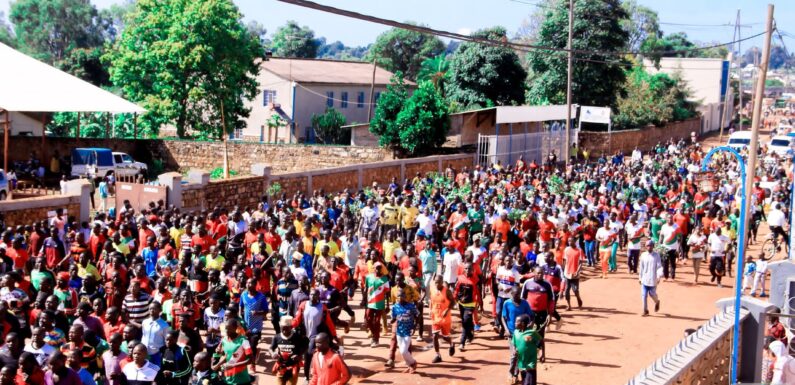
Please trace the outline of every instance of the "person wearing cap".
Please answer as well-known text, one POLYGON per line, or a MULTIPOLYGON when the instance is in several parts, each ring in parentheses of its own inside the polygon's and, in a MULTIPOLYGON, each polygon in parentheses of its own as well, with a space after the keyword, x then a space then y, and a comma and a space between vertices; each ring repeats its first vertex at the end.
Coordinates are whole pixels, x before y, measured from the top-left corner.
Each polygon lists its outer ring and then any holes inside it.
POLYGON ((271 358, 275 360, 273 368, 273 372, 276 378, 276 385, 295 385, 298 379, 301 366, 301 360, 308 346, 308 339, 299 333, 294 333, 292 326, 293 317, 287 316, 283 316, 279 322, 280 332, 274 336, 269 349, 271 358))
POLYGON ((661 276, 662 265, 659 254, 654 249, 655 242, 651 240, 646 242, 646 250, 641 254, 638 266, 639 280, 642 290, 643 316, 649 315, 647 304, 647 299, 649 296, 655 301, 655 312, 659 311, 660 305, 660 301, 657 295, 656 290, 657 285, 661 276))

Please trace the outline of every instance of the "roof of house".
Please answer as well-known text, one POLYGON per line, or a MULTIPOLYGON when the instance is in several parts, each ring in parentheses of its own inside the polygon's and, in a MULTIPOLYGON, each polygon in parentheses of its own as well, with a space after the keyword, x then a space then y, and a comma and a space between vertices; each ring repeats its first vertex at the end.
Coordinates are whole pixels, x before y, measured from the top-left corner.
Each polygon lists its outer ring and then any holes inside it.
MULTIPOLYGON (((282 78, 302 83, 340 84, 363 85, 370 85, 373 79, 373 64, 365 62, 344 61, 321 59, 271 58, 260 63, 260 67, 282 78)), ((380 67, 376 67, 375 80, 375 85, 388 85, 393 73, 380 67)), ((406 81, 407 84, 414 85, 414 82, 406 81)))

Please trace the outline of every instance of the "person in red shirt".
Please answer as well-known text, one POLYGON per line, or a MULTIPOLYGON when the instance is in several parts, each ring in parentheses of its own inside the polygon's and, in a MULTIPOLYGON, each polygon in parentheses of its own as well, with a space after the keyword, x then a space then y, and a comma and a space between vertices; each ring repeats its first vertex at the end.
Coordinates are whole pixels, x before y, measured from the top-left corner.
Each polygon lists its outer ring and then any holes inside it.
POLYGON ((206 229, 201 226, 197 234, 194 235, 191 241, 191 247, 198 245, 201 247, 201 250, 209 250, 211 245, 212 246, 216 244, 208 234, 206 229))
POLYGON ((277 226, 275 222, 271 222, 269 226, 268 230, 265 234, 265 242, 269 244, 272 250, 279 250, 282 240, 277 231, 277 226))
MULTIPOLYGON (((137 255, 140 256, 147 243, 147 239, 150 237, 154 237, 157 235, 149 228, 148 224, 149 222, 145 219, 143 219, 140 224, 138 240, 137 245, 138 250, 137 251, 137 255)), ((158 217, 152 216, 156 219, 158 217)))
POLYGON ((500 238, 504 242, 506 242, 508 238, 508 233, 511 229, 511 225, 507 217, 507 214, 504 212, 500 214, 499 219, 495 220, 492 226, 493 235, 500 238))
POLYGON ((27 251, 22 247, 23 237, 18 236, 12 241, 12 245, 6 249, 6 256, 10 258, 14 263, 14 269, 24 269, 29 259, 29 255, 27 251))
POLYGON ((249 227, 249 231, 246 232, 244 236, 244 245, 247 259, 251 261, 251 245, 258 241, 259 231, 258 233, 259 226, 259 222, 253 222, 249 227))
POLYGON ((98 259, 101 248, 107 240, 104 234, 102 234, 102 229, 99 223, 94 225, 88 244, 89 249, 95 261, 98 259))
POLYGON ((673 219, 676 224, 681 235, 680 238, 682 252, 679 259, 684 261, 687 257, 689 251, 689 247, 687 244, 687 239, 689 235, 690 217, 683 209, 678 209, 673 219))

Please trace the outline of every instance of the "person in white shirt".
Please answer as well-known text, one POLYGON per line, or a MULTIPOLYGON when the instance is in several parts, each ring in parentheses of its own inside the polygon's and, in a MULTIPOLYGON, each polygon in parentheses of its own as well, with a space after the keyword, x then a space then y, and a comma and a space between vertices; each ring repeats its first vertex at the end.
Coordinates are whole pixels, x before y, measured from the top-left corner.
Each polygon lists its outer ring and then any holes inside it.
POLYGON ((632 164, 633 163, 637 163, 642 161, 642 154, 640 150, 639 150, 636 146, 632 152, 631 157, 632 164))
POLYGON ((663 262, 663 274, 666 281, 670 278, 675 280, 676 264, 680 243, 680 239, 682 235, 680 230, 673 220, 673 215, 668 215, 666 219, 666 223, 661 227, 658 241, 665 250, 665 254, 662 258, 663 262))
POLYGON ((787 223, 786 215, 781 211, 781 203, 775 203, 773 208, 767 215, 766 221, 769 227, 773 237, 781 236, 784 240, 785 244, 787 245, 787 249, 789 249, 789 238, 788 234, 784 231, 784 227, 787 223))
POLYGON ((761 292, 760 297, 767 297, 765 290, 765 282, 766 272, 768 267, 768 263, 763 254, 756 262, 756 271, 754 272, 753 283, 750 294, 753 298, 756 296, 757 288, 761 286, 761 292))
POLYGON ((418 231, 422 230, 426 235, 430 235, 434 234, 433 229, 436 223, 434 216, 430 214, 430 210, 428 206, 427 206, 422 209, 420 214, 418 215, 416 220, 418 224, 418 231))
POLYGON ((697 284, 700 272, 700 267, 701 261, 705 258, 706 246, 706 237, 703 228, 699 226, 696 231, 692 233, 687 241, 687 243, 690 248, 690 256, 693 261, 694 283, 697 284))
POLYGON ((374 200, 370 199, 365 207, 360 210, 361 219, 359 227, 359 233, 361 237, 365 237, 369 236, 370 232, 376 230, 378 220, 379 216, 379 212, 374 200))
POLYGON ((662 266, 659 254, 654 249, 654 242, 650 240, 646 242, 646 250, 641 255, 639 261, 639 280, 642 290, 643 316, 649 315, 647 304, 647 299, 649 296, 655 301, 655 312, 659 311, 660 305, 660 301, 656 292, 656 287, 658 283, 662 266))
POLYGON ((717 281, 717 286, 722 288, 721 279, 725 271, 725 264, 724 257, 726 248, 730 241, 728 237, 722 234, 721 228, 717 228, 715 232, 708 237, 708 243, 711 256, 709 268, 711 275, 712 275, 711 282, 717 281))
POLYGON ((625 227, 627 239, 628 265, 629 273, 635 275, 638 271, 638 264, 641 248, 641 241, 645 232, 645 227, 637 222, 637 215, 633 213, 625 227))
POLYGON ((453 287, 457 281, 458 273, 458 268, 462 263, 462 256, 454 247, 452 243, 448 243, 446 252, 443 259, 442 270, 442 275, 445 282, 448 286, 453 287))

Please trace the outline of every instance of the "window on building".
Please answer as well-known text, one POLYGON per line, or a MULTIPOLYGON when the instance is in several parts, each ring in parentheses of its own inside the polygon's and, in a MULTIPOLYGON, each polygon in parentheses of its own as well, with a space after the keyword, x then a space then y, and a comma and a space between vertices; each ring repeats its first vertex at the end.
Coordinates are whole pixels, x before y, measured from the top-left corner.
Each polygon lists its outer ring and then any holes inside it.
POLYGON ((375 95, 374 102, 377 103, 380 98, 381 92, 376 92, 375 95))
POLYGON ((263 106, 267 106, 272 103, 276 103, 276 97, 277 93, 276 90, 264 90, 263 93, 263 106))
POLYGON ((334 92, 332 91, 328 91, 327 93, 326 91, 327 101, 326 100, 327 107, 333 107, 334 105, 334 92))
POLYGON ((348 92, 341 92, 341 108, 347 108, 348 106, 348 92))
POLYGON ((365 93, 363 92, 358 92, 357 97, 357 108, 362 108, 364 107, 365 93))
POLYGON ((239 140, 243 138, 243 129, 241 128, 235 128, 232 139, 236 139, 239 140))

